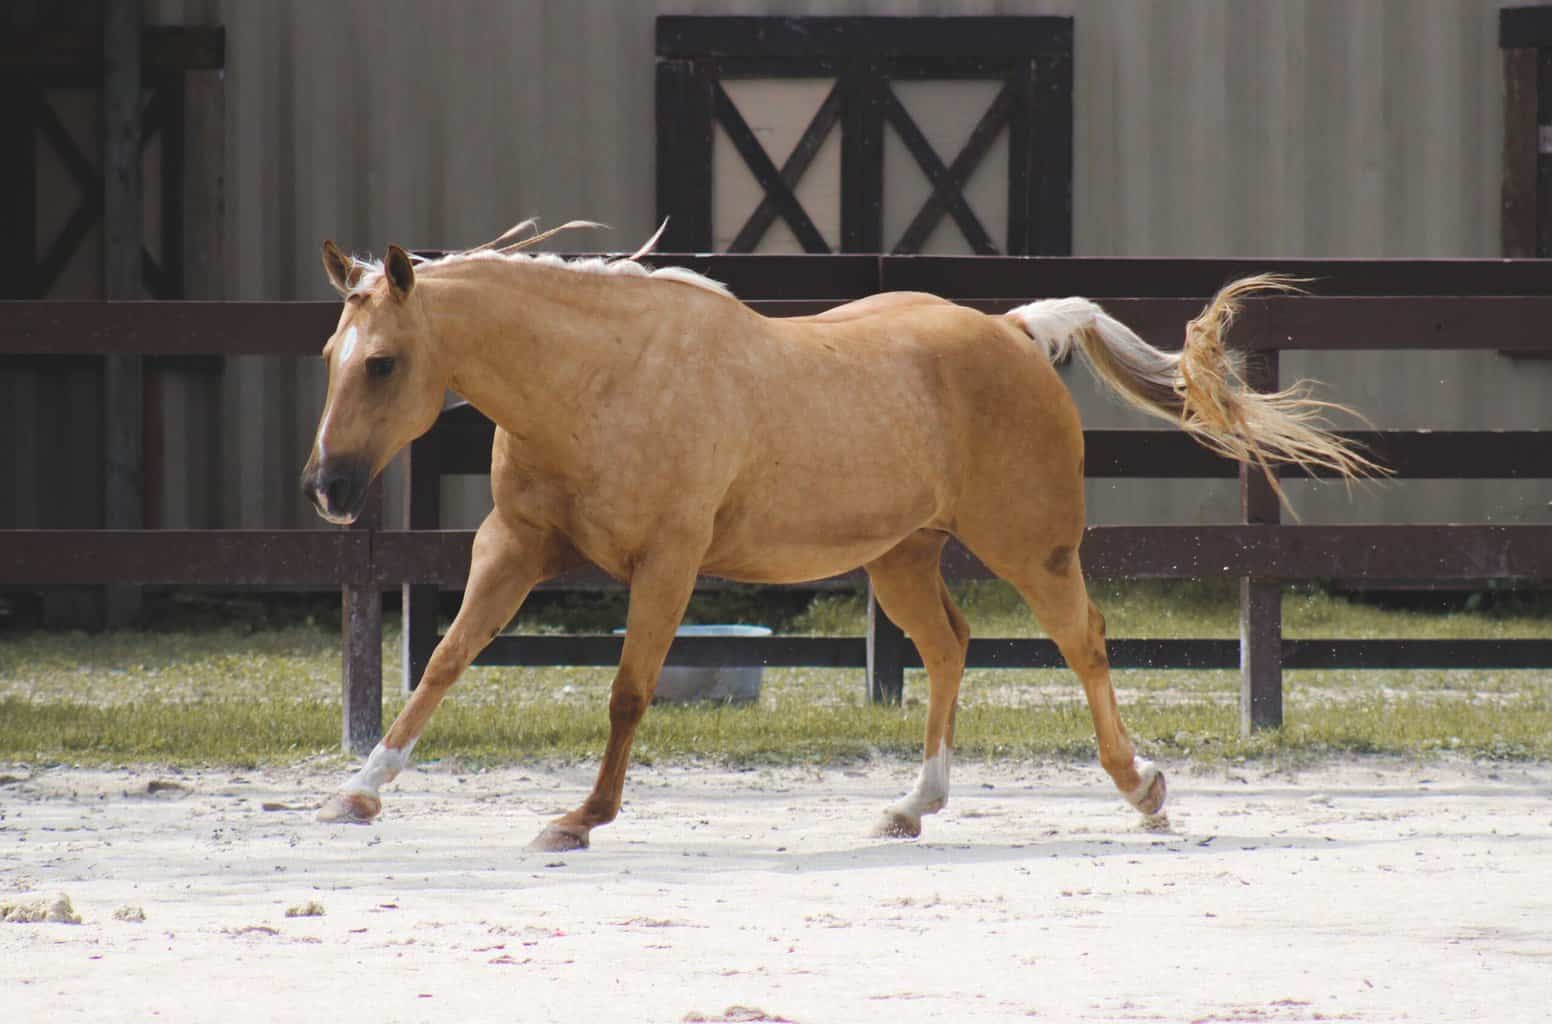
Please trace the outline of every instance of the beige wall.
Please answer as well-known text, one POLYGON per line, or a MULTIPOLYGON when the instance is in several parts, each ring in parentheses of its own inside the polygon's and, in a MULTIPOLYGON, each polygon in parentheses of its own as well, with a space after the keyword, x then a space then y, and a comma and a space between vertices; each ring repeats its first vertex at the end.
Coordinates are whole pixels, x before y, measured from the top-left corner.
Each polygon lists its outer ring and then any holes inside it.
MULTIPOLYGON (((1044 2, 562 2, 362 0, 182 3, 152 3, 153 20, 217 20, 227 25, 225 291, 232 298, 327 298, 315 252, 322 237, 378 252, 389 242, 429 247, 476 243, 521 216, 591 217, 616 225, 602 246, 630 247, 654 228, 653 18, 657 14, 1076 14, 1074 249, 1081 256, 1492 256, 1497 254, 1502 81, 1495 0, 1215 0, 1044 2)), ((1382 426, 1542 426, 1552 367, 1442 354, 1285 358, 1285 375, 1318 375, 1382 426)), ((294 474, 309 441, 322 384, 314 366, 239 359, 224 388, 229 430, 225 509, 244 525, 312 522, 294 493, 294 474)), ((1312 517, 1547 520, 1548 487, 1416 484, 1383 488, 1352 503, 1335 487, 1300 502, 1312 517)), ((1235 510, 1229 488, 1149 484, 1094 485, 1096 520, 1231 518, 1235 510)), ((1093 397, 1080 372, 1074 382, 1094 426, 1128 421, 1114 403, 1093 397)), ((478 517, 483 484, 450 484, 461 523, 478 517)))

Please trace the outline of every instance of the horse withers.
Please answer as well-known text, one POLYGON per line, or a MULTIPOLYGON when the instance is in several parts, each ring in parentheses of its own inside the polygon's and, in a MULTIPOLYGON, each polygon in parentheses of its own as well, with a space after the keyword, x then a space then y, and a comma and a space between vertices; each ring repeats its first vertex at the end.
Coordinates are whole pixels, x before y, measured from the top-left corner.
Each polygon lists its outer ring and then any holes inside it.
POLYGON ((394 246, 381 263, 357 260, 325 242, 322 261, 345 306, 323 352, 329 373, 326 401, 302 485, 325 519, 343 524, 358 515, 368 485, 400 449, 433 426, 449 388, 496 423, 491 475, 494 508, 477 531, 464 602, 412 695, 366 763, 320 810, 323 821, 369 821, 381 811, 380 789, 403 769, 434 709, 481 649, 511 620, 533 585, 590 561, 630 587, 624 647, 609 699, 609 734, 595 786, 580 806, 546 825, 532 846, 552 851, 581 848, 618 813, 631 743, 699 574, 757 583, 805 582, 865 567, 882 608, 915 642, 930 680, 923 763, 913 790, 884 811, 877 833, 912 838, 948 798, 954 715, 970 632, 939 572, 940 551, 952 536, 1021 593, 1083 684, 1096 732, 1100 762, 1124 798, 1146 816, 1161 815, 1167 793, 1163 773, 1136 753, 1118 712, 1106 655, 1104 618, 1087 596, 1079 547, 1084 528, 1083 445, 1078 412, 1052 365, 1076 348, 1096 374, 1131 403, 1186 429, 1214 450, 1264 467, 1284 461, 1356 476, 1374 467, 1316 422, 1323 405, 1299 389, 1261 395, 1245 387, 1224 337, 1241 295, 1292 286, 1272 276, 1229 283, 1188 326, 1181 353, 1158 351, 1086 298, 1048 299, 990 316, 924 293, 883 293, 810 317, 764 318, 717 283, 681 268, 648 269, 635 257, 571 260, 523 253, 507 236, 472 250, 423 261, 394 246))

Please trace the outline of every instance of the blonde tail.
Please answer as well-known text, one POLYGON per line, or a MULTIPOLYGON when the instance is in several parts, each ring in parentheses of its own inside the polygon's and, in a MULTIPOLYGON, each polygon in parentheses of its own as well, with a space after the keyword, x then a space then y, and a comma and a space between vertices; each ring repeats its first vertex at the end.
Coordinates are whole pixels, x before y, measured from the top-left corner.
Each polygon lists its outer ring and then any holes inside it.
POLYGON ((1187 327, 1183 351, 1174 354, 1156 349, 1087 298, 1047 299, 1019 307, 1006 314, 1045 349, 1052 362, 1059 362, 1076 345, 1093 372, 1136 408, 1180 426, 1206 447, 1225 456, 1261 467, 1285 506, 1289 504, 1271 467, 1275 464, 1292 464, 1310 470, 1324 467, 1350 480, 1384 472, 1383 468, 1331 432, 1325 423, 1325 411, 1352 412, 1345 407, 1311 398, 1309 381, 1275 393, 1256 392, 1244 382, 1242 353, 1225 345, 1228 329, 1238 311, 1239 298, 1258 291, 1299 291, 1294 280, 1271 274, 1245 278, 1225 286, 1187 327))

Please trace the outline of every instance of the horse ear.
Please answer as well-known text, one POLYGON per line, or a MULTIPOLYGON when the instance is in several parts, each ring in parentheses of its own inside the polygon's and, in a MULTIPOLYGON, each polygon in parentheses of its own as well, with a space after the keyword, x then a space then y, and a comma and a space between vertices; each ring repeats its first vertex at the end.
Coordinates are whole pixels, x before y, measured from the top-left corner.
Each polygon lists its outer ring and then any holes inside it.
POLYGON ((405 250, 396 245, 390 245, 384 262, 384 271, 395 297, 401 300, 408 296, 414 285, 414 272, 411 258, 405 250))
POLYGON ((348 294, 358 282, 362 273, 362 267, 341 250, 339 246, 331 240, 326 240, 322 247, 322 262, 333 287, 342 295, 348 294))

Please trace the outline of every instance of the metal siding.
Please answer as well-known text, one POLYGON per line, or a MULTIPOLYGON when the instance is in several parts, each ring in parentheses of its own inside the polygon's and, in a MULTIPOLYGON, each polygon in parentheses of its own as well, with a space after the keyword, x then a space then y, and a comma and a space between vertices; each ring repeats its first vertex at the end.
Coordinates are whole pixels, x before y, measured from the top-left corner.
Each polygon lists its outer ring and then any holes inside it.
MULTIPOLYGON (((599 218, 616 230, 582 242, 619 250, 653 231, 653 19, 658 13, 837 15, 1063 14, 1076 16, 1074 251, 1081 256, 1493 256, 1497 254, 1502 86, 1496 3, 1477 0, 1296 0, 1252 5, 1235 0, 1036 2, 737 2, 461 2, 167 2, 148 3, 148 21, 216 21, 227 25, 225 258, 227 297, 327 298, 316 252, 323 237, 379 253, 387 243, 450 247, 480 241, 522 216, 599 218)), ((221 465, 220 519, 229 524, 279 526, 313 523, 293 484, 315 423, 323 383, 317 367, 232 359, 218 401, 226 420, 219 451, 167 466, 167 508, 202 508, 172 492, 209 486, 212 462, 221 465)), ((1284 381, 1313 375, 1381 426, 1542 427, 1552 365, 1425 352, 1400 359, 1362 354, 1285 355, 1284 381)), ((1351 503, 1340 487, 1293 487, 1308 520, 1360 518, 1548 520, 1545 484, 1413 483, 1360 488, 1351 503)), ((1090 486, 1093 520, 1181 522, 1235 518, 1236 494, 1229 484, 1100 482, 1090 486)), ((1091 426, 1144 425, 1078 373, 1067 373, 1091 426)), ((473 525, 490 503, 482 480, 448 480, 449 523, 473 525)), ((190 405, 167 420, 189 424, 217 403, 194 385, 167 396, 190 405)))

